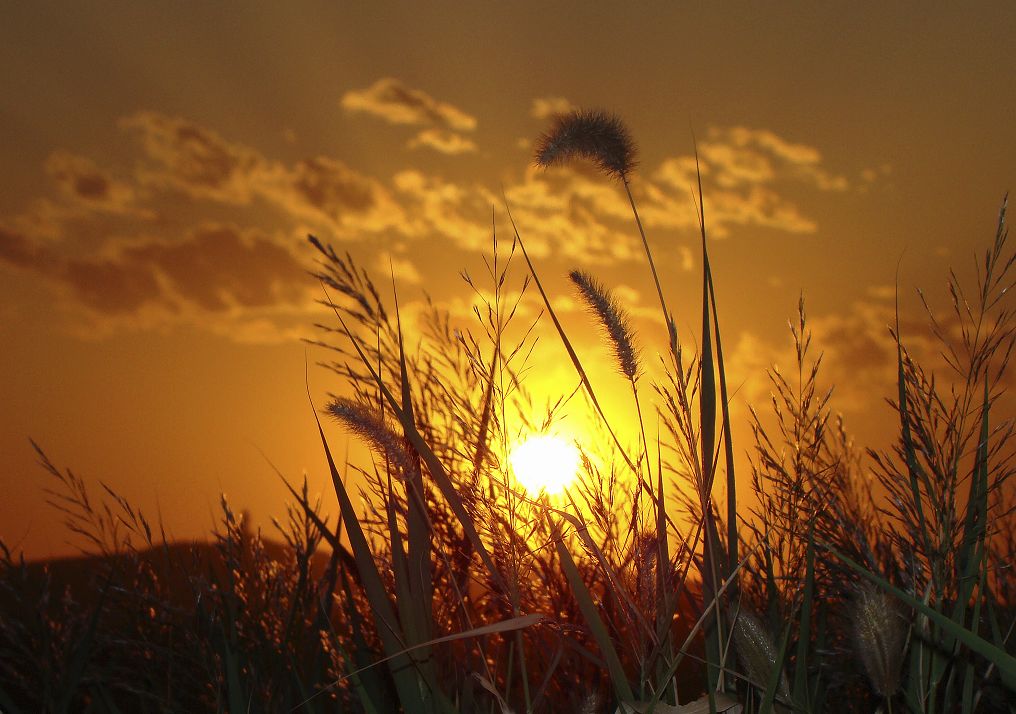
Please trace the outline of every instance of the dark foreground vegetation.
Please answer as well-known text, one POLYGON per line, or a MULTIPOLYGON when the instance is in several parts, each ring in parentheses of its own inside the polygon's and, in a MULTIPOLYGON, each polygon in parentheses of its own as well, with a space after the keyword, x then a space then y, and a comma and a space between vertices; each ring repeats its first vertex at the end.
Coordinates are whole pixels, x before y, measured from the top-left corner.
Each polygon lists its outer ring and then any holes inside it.
POLYGON ((223 499, 221 523, 211 545, 172 545, 123 497, 54 466, 40 449, 53 501, 92 557, 28 565, 5 547, 0 552, 0 708, 2 712, 543 712, 1015 712, 1014 559, 1012 420, 1003 399, 1016 332, 1010 289, 1014 278, 1003 209, 971 288, 950 277, 951 313, 927 316, 942 362, 922 365, 897 327, 886 335, 896 345, 898 390, 887 397, 898 418, 895 445, 886 451, 860 451, 832 412, 802 304, 791 327, 798 362, 790 371, 769 373, 774 397, 766 414, 752 412, 751 493, 737 493, 727 385, 700 186, 702 291, 700 335, 679 336, 630 190, 636 149, 620 120, 599 112, 560 116, 538 145, 537 163, 545 167, 579 158, 591 161, 628 196, 659 300, 663 325, 659 364, 646 364, 624 307, 590 275, 577 271, 570 277, 602 330, 631 393, 631 411, 607 415, 526 251, 523 224, 493 247, 483 284, 466 279, 479 298, 475 324, 468 330, 433 310, 412 350, 403 339, 400 317, 352 260, 312 238, 333 324, 322 326, 322 341, 346 386, 321 412, 372 447, 373 465, 337 465, 322 431, 339 518, 327 519, 305 484, 290 484, 292 501, 271 539, 249 528, 223 499), (528 495, 513 480, 505 454, 520 435, 544 430, 565 403, 587 406, 600 429, 602 448, 583 451, 581 476, 563 499, 528 495), (534 324, 520 324, 515 307, 533 290, 575 368, 577 392, 553 397, 536 424, 524 377, 534 341, 534 324))

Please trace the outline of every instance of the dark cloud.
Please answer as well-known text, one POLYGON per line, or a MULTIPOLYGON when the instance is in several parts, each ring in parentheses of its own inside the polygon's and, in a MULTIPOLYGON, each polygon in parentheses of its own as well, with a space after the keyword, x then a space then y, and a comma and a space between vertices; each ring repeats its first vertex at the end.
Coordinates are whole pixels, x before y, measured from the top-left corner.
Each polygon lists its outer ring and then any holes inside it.
POLYGON ((74 176, 72 186, 75 194, 87 200, 101 201, 107 199, 110 194, 111 184, 105 177, 99 174, 91 174, 87 175, 74 176))
POLYGON ((115 213, 127 213, 133 211, 132 205, 136 198, 136 191, 127 183, 114 179, 110 173, 102 170, 90 159, 64 151, 57 151, 50 155, 46 162, 45 168, 63 194, 76 203, 89 209, 115 213))
POLYGON ((891 340, 886 324, 877 324, 863 331, 858 324, 831 323, 823 337, 823 343, 847 369, 851 367, 861 370, 875 369, 894 364, 896 357, 894 344, 891 340))
POLYGON ((258 154, 245 147, 228 142, 215 132, 184 119, 170 117, 154 112, 143 112, 121 120, 121 126, 139 133, 147 157, 159 166, 154 172, 143 172, 142 176, 158 183, 174 185, 196 196, 240 203, 248 201, 250 197, 249 177, 262 161, 258 154))
POLYGON ((53 261, 52 257, 43 249, 22 233, 0 226, 0 262, 19 268, 40 271, 45 270, 53 261))
POLYGON ((75 259, 61 258, 17 232, 0 229, 0 262, 35 273, 67 291, 72 302, 101 315, 124 316, 150 306, 161 308, 169 314, 196 309, 207 313, 223 312, 236 308, 258 309, 280 304, 302 304, 309 280, 302 265, 289 251, 265 236, 226 225, 206 225, 177 241, 149 240, 111 249, 104 256, 75 259))
POLYGON ((304 268, 287 250, 266 238, 255 234, 244 234, 232 226, 203 226, 181 242, 152 242, 129 248, 123 255, 123 266, 140 265, 158 272, 175 295, 208 311, 223 311, 235 306, 249 308, 265 307, 276 303, 297 301, 308 281, 304 268))
POLYGON ((340 162, 326 157, 319 157, 299 161, 291 172, 293 186, 301 197, 312 206, 330 216, 348 211, 365 212, 376 204, 373 184, 369 181, 340 162))
POLYGON ((392 206, 381 185, 334 158, 322 156, 307 158, 290 165, 271 160, 252 148, 227 141, 217 133, 188 121, 152 112, 144 112, 122 120, 122 126, 139 133, 148 163, 139 169, 138 181, 159 188, 175 188, 195 197, 226 205, 245 204, 258 199, 283 211, 289 219, 309 223, 303 227, 313 231, 326 231, 338 237, 360 230, 368 231, 391 227, 398 219, 396 206, 392 206))
POLYGON ((135 312, 147 304, 157 301, 160 296, 160 288, 152 266, 109 259, 105 260, 78 260, 66 262, 57 277, 72 293, 74 299, 95 312, 111 315, 122 315, 135 312))

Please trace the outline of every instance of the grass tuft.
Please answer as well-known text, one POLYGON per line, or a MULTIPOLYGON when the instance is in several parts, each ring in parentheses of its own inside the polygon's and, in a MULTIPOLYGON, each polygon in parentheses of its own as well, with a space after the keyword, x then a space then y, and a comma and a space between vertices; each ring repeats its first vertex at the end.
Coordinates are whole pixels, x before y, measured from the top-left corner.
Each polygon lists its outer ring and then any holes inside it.
POLYGON ((576 157, 591 160, 605 175, 624 181, 636 165, 637 148, 627 128, 618 116, 601 110, 578 110, 555 117, 550 129, 536 141, 535 160, 537 165, 545 168, 569 161, 576 157))

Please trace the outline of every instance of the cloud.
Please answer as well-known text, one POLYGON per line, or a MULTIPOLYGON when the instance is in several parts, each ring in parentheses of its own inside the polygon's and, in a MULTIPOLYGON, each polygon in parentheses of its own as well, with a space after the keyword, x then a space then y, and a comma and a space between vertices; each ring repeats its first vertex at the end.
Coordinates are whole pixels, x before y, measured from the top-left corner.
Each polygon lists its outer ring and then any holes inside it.
MULTIPOLYGON (((895 343, 889 331, 896 318, 893 296, 877 291, 877 295, 852 303, 841 310, 808 316, 807 328, 812 334, 810 361, 822 355, 819 388, 835 387, 831 405, 833 411, 860 417, 880 408, 886 399, 896 395, 897 368, 895 343)), ((790 334, 778 343, 762 339, 753 332, 747 331, 741 334, 730 356, 730 373, 734 381, 745 380, 740 394, 743 402, 764 410, 772 387, 764 374, 773 364, 785 375, 796 374, 796 355, 790 334)), ((941 356, 941 346, 924 316, 901 315, 901 328, 906 348, 914 359, 940 376, 944 385, 952 377, 941 356)), ((958 338, 958 326, 945 320, 945 328, 958 338)))
POLYGON ((17 268, 35 271, 42 271, 48 268, 53 259, 46 250, 41 248, 24 234, 17 231, 0 226, 0 262, 17 268))
MULTIPOLYGON (((799 234, 816 233, 819 224, 786 196, 787 191, 802 187, 828 191, 845 190, 847 180, 824 169, 820 151, 807 145, 793 143, 768 130, 713 127, 699 146, 699 163, 705 183, 705 205, 712 237, 728 237, 735 227, 759 227, 799 234)), ((578 162, 543 172, 529 169, 521 181, 507 188, 508 200, 519 209, 530 231, 545 232, 544 243, 558 247, 563 254, 592 265, 641 258, 640 244, 633 241, 631 209, 623 192, 588 165, 578 162)), ((655 169, 639 174, 630 185, 646 228, 686 233, 698 230, 697 210, 691 195, 697 183, 695 156, 681 155, 664 158, 655 169)), ((678 250, 675 260, 682 270, 689 265, 687 254, 678 250)), ((551 111, 552 100, 540 100, 539 111, 551 111)))
POLYGON ((327 214, 339 214, 346 211, 365 212, 374 207, 376 200, 374 188, 371 182, 339 161, 325 157, 300 160, 289 174, 294 190, 310 205, 327 214))
POLYGON ((529 115, 537 119, 545 119, 571 112, 575 107, 570 101, 562 97, 545 97, 533 99, 529 115))
MULTIPOLYGON (((24 212, 0 221, 0 267, 28 273, 55 289, 57 310, 70 317, 67 328, 83 324, 90 337, 117 329, 149 329, 188 323, 242 339, 266 340, 271 335, 292 334, 296 322, 305 327, 313 307, 313 286, 297 256, 306 232, 315 232, 331 240, 363 240, 382 233, 405 237, 412 234, 401 207, 381 182, 356 171, 337 158, 318 156, 284 164, 188 120, 148 111, 121 120, 120 126, 138 138, 137 162, 123 180, 88 159, 65 151, 54 152, 44 164, 57 189, 56 200, 36 198, 24 212), (256 232, 236 227, 246 217, 266 227, 256 232), (140 234, 138 217, 147 219, 140 234)), ((406 278, 414 278, 412 265, 404 261, 397 267, 406 278)))
MULTIPOLYGON (((805 214, 795 203, 786 197, 786 190, 795 186, 825 191, 843 191, 851 188, 847 179, 824 168, 821 153, 813 147, 788 141, 769 130, 740 127, 710 127, 705 140, 699 144, 699 164, 705 186, 704 201, 713 237, 729 236, 732 226, 757 226, 799 234, 815 233, 819 222, 805 214)), ((695 156, 684 155, 666 158, 648 177, 649 182, 642 187, 648 200, 642 211, 646 225, 681 229, 698 226, 690 192, 697 182, 695 156)))
POLYGON ((410 88, 398 79, 389 77, 377 80, 373 85, 364 89, 347 91, 341 99, 341 106, 351 112, 363 112, 379 117, 392 124, 420 126, 430 126, 459 131, 473 131, 478 123, 475 117, 448 103, 437 100, 421 90, 410 88))
MULTIPOLYGON (((467 251, 487 245, 490 206, 500 203, 500 193, 482 186, 470 186, 410 169, 398 172, 388 185, 362 174, 334 157, 314 157, 287 166, 185 120, 145 112, 123 123, 141 131, 144 151, 166 174, 160 182, 221 203, 248 203, 256 199, 280 209, 301 228, 342 240, 355 240, 366 235, 391 235, 409 239, 446 238, 467 251)), ((822 168, 819 150, 786 140, 771 131, 741 127, 713 128, 701 145, 701 168, 707 180, 706 203, 712 235, 723 238, 736 226, 757 226, 801 234, 816 232, 818 224, 784 196, 783 185, 794 182, 828 190, 840 180, 822 168)), ((589 166, 577 163, 546 171, 531 169, 505 190, 536 255, 554 252, 566 259, 590 265, 640 259, 641 249, 625 194, 589 166)), ((426 126, 408 144, 453 153, 477 150, 475 143, 445 128, 473 126, 441 102, 388 78, 361 92, 347 93, 344 102, 357 110, 372 111, 388 106, 393 121, 426 126)), ((662 160, 657 169, 638 177, 632 187, 646 227, 659 230, 696 231, 698 218, 688 190, 695 184, 695 157, 677 156, 662 160)), ((535 100, 534 111, 549 111, 566 106, 561 97, 535 100)), ((674 256, 680 266, 688 265, 685 254, 674 256)))
POLYGON ((128 183, 116 180, 107 172, 100 170, 93 161, 87 158, 64 151, 58 151, 51 154, 46 161, 45 168, 47 172, 53 179, 64 196, 90 209, 115 213, 131 213, 137 197, 137 191, 128 183))
POLYGON ((220 324, 224 318, 233 323, 275 312, 280 308, 305 310, 312 302, 311 285, 301 261, 272 238, 256 231, 243 231, 229 224, 203 224, 178 240, 150 239, 111 242, 94 255, 68 259, 16 232, 0 229, 0 263, 29 272, 53 285, 64 296, 63 309, 84 318, 88 328, 104 334, 118 325, 150 326, 180 323, 220 324))
POLYGON ((387 276, 394 274, 395 279, 400 282, 412 285, 422 285, 423 279, 415 264, 408 257, 395 257, 388 254, 379 254, 373 266, 379 276, 387 276))
POLYGON ((695 268, 694 256, 691 250, 688 246, 679 246, 678 252, 680 263, 680 269, 685 272, 690 272, 695 268))
POLYGON ((276 162, 263 162, 257 172, 250 177, 252 194, 284 212, 291 219, 301 223, 300 228, 312 231, 327 232, 332 238, 350 240, 381 232, 398 229, 404 219, 402 208, 395 203, 390 192, 378 181, 354 170, 338 159, 321 156, 302 160, 290 167, 276 162))
POLYGON ((424 147, 430 148, 447 155, 477 152, 477 146, 475 142, 456 133, 438 129, 432 128, 423 130, 407 143, 408 147, 413 149, 424 147))
POLYGON ((420 239, 444 238, 457 247, 469 251, 485 250, 489 244, 490 237, 489 216, 495 197, 478 187, 466 187, 413 169, 399 172, 393 179, 397 198, 403 207, 406 220, 402 230, 408 235, 420 239))
MULTIPOLYGON (((408 285, 425 282, 410 257, 417 246, 487 253, 491 241, 491 208, 502 205, 502 191, 479 183, 468 183, 415 168, 402 169, 389 178, 370 176, 338 157, 318 155, 284 163, 189 120, 146 110, 121 120, 120 127, 138 139, 131 171, 100 168, 91 159, 65 151, 53 152, 44 166, 57 188, 56 196, 36 198, 23 213, 0 222, 0 265, 42 276, 60 290, 62 310, 78 307, 106 325, 153 326, 191 322, 216 331, 257 320, 259 327, 244 332, 263 340, 271 325, 307 319, 306 279, 295 257, 306 233, 353 244, 373 242, 372 259, 379 245, 399 253, 393 267, 408 285), (262 225, 261 231, 243 230, 242 225, 262 225)), ((514 179, 505 179, 504 191, 531 256, 584 268, 643 260, 643 249, 624 190, 588 165, 578 162, 548 170, 530 167, 514 179)), ((765 130, 711 128, 700 147, 711 236, 728 235, 738 227, 758 226, 795 233, 814 233, 818 224, 786 197, 792 189, 834 190, 835 175, 825 169, 819 152, 765 130)), ((695 182, 695 158, 678 154, 637 176, 631 186, 662 272, 692 270, 697 220, 689 189, 695 182)), ((476 151, 475 144, 454 130, 476 124, 428 96, 386 80, 348 99, 356 107, 401 106, 391 115, 419 128, 409 144, 447 152, 476 151)), ((546 98, 534 101, 534 114, 563 108, 565 100, 546 98)))
POLYGON ((115 315, 130 312, 155 299, 160 292, 155 272, 150 265, 135 264, 120 255, 103 257, 71 258, 60 255, 49 246, 35 241, 24 235, 10 230, 0 229, 0 263, 32 274, 54 285, 68 297, 71 304, 99 313, 115 315))
POLYGON ((538 255, 554 255, 582 265, 604 265, 635 259, 640 255, 641 246, 626 199, 617 186, 597 175, 570 166, 546 171, 530 168, 520 182, 506 187, 505 193, 527 246, 538 255))
POLYGON ((95 317, 102 315, 117 316, 135 312, 147 304, 156 302, 160 297, 160 287, 153 265, 137 264, 118 259, 66 260, 57 274, 48 276, 56 279, 62 287, 70 291, 73 304, 81 305, 93 312, 95 317))
POLYGON ((270 160, 255 149, 225 139, 215 132, 185 119, 170 117, 153 112, 143 112, 121 121, 121 126, 140 135, 141 145, 148 162, 137 169, 137 181, 158 191, 179 190, 193 197, 224 205, 248 205, 257 200, 283 211, 289 219, 297 221, 302 231, 325 232, 337 239, 348 239, 395 228, 401 223, 401 212, 380 182, 356 171, 336 158, 321 156, 305 158, 290 165, 270 160))
POLYGON ((179 301, 189 303, 205 311, 220 312, 235 308, 258 308, 280 303, 301 303, 309 286, 305 270, 293 254, 268 237, 254 231, 242 231, 231 225, 210 224, 201 226, 179 241, 150 241, 124 248, 121 253, 121 265, 151 268, 160 277, 160 282, 166 289, 158 298, 171 304, 179 301))
POLYGON ((160 188, 175 187, 195 197, 237 204, 249 203, 251 196, 250 176, 263 160, 256 152, 240 145, 228 142, 215 132, 184 119, 171 117, 155 112, 142 112, 120 120, 120 127, 138 133, 147 158, 158 166, 155 170, 145 167, 139 168, 139 178, 160 188))
POLYGON ((796 179, 810 184, 823 191, 845 191, 851 186, 845 177, 830 173, 821 166, 822 156, 818 149, 807 145, 789 142, 771 131, 736 126, 727 128, 711 127, 706 140, 699 145, 699 153, 714 175, 714 179, 720 186, 729 187, 747 184, 769 183, 779 178, 796 179))

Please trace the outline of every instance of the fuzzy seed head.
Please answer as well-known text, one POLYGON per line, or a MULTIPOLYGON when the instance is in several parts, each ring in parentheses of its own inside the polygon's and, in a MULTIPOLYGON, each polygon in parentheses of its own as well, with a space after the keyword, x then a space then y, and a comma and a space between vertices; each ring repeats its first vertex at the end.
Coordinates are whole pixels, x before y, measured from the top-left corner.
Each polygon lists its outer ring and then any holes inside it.
POLYGON ((602 171, 611 177, 625 181, 637 162, 637 148, 627 128, 618 116, 599 110, 576 110, 569 113, 556 116, 549 130, 537 140, 534 160, 537 165, 544 168, 564 163, 576 157, 590 160, 602 171))
POLYGON ((635 558, 639 601, 643 611, 650 612, 652 607, 658 602, 657 589, 657 582, 659 566, 659 540, 654 533, 645 532, 638 536, 635 545, 635 558))
POLYGON ((381 415, 364 405, 354 400, 346 398, 337 398, 327 406, 326 411, 340 422, 350 431, 362 439, 381 456, 387 458, 393 468, 393 476, 400 478, 408 478, 417 473, 417 461, 413 454, 407 447, 406 441, 393 430, 381 415))
POLYGON ((587 306, 596 316, 607 335, 611 343, 619 369, 630 380, 636 380, 639 374, 639 355, 629 317, 623 310, 609 290, 584 271, 574 270, 569 275, 587 306))
POLYGON ((902 668, 905 656, 907 632, 907 622, 895 601, 883 591, 872 586, 865 585, 860 589, 853 611, 853 629, 855 646, 867 673, 872 686, 876 693, 885 698, 893 696, 899 688, 902 668))
MULTIPOLYGON (((737 613, 733 634, 738 656, 747 672, 748 677, 755 685, 765 687, 774 667, 778 666, 778 651, 773 639, 758 617, 752 613, 742 610, 737 613)), ((781 671, 777 694, 788 699, 790 694, 789 683, 785 673, 781 671)))

